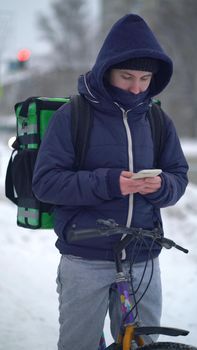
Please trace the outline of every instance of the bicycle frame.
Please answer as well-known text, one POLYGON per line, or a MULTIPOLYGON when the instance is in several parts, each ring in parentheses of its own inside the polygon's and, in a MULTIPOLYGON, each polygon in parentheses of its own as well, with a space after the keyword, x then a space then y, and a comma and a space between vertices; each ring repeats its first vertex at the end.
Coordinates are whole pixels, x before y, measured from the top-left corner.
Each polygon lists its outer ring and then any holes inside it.
POLYGON ((116 275, 116 279, 114 285, 116 286, 120 299, 121 307, 122 321, 119 332, 117 343, 114 343, 108 347, 106 347, 105 339, 103 334, 100 340, 99 346, 98 350, 132 350, 132 344, 139 346, 145 345, 142 335, 157 334, 164 334, 173 336, 182 335, 187 335, 189 332, 185 330, 173 328, 159 327, 138 327, 133 314, 133 305, 130 294, 130 281, 123 271, 121 257, 122 250, 126 248, 131 242, 134 238, 131 236, 125 236, 114 248, 114 256, 117 274, 116 275))
MULTIPOLYGON (((133 237, 127 236, 114 248, 114 252, 116 268, 117 271, 116 278, 114 285, 116 286, 120 299, 121 306, 122 322, 119 333, 117 344, 115 345, 118 350, 122 344, 124 350, 131 350, 131 344, 135 339, 136 344, 139 346, 145 345, 142 336, 136 336, 135 338, 135 333, 136 323, 132 312, 133 306, 129 290, 130 290, 130 282, 124 272, 122 268, 121 255, 122 250, 133 240, 133 237)), ((108 349, 105 344, 104 335, 102 335, 100 341, 98 350, 103 350, 108 349)))
POLYGON ((158 334, 171 335, 169 336, 187 335, 189 332, 185 330, 173 328, 152 326, 150 327, 138 327, 133 314, 133 307, 130 292, 130 282, 123 271, 121 257, 122 251, 134 240, 138 237, 141 239, 144 237, 150 237, 163 247, 167 249, 174 247, 188 254, 188 250, 178 245, 173 241, 163 237, 157 228, 151 231, 142 229, 134 228, 121 227, 114 222, 115 221, 110 219, 108 220, 97 220, 99 224, 105 225, 104 227, 84 230, 77 230, 74 226, 68 233, 67 238, 70 242, 94 237, 111 235, 116 234, 126 234, 122 240, 118 241, 118 243, 114 248, 114 254, 116 269, 117 273, 115 283, 120 299, 122 317, 122 321, 117 342, 107 347, 105 342, 104 335, 101 336, 98 350, 132 350, 132 343, 138 346, 143 346, 145 343, 142 336, 145 335, 158 334))

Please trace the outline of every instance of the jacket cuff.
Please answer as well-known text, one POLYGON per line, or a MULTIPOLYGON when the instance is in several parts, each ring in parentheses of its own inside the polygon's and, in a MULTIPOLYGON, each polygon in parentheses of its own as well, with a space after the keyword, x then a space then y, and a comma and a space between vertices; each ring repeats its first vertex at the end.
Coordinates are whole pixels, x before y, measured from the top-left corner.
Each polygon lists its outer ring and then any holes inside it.
POLYGON ((120 175, 123 170, 124 169, 110 169, 107 174, 107 179, 108 191, 110 198, 120 197, 124 196, 121 194, 120 185, 120 175))

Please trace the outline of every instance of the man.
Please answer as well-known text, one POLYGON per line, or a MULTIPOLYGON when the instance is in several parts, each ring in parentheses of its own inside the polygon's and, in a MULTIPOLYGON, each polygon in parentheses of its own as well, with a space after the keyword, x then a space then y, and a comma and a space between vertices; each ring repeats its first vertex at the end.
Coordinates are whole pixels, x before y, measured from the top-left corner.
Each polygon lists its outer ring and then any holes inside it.
MULTIPOLYGON (((68 229, 75 223, 79 229, 94 228, 98 219, 114 219, 119 225, 139 227, 150 229, 162 224, 160 208, 174 205, 183 194, 187 185, 187 163, 183 154, 177 134, 172 122, 166 115, 165 122, 166 135, 165 146, 156 167, 163 169, 161 175, 150 178, 134 180, 132 174, 141 170, 154 168, 154 156, 152 136, 147 114, 152 97, 160 93, 167 86, 172 74, 172 61, 165 53, 150 29, 141 17, 131 14, 125 16, 115 23, 104 42, 92 70, 79 78, 79 92, 90 102, 93 119, 88 148, 83 169, 74 172, 73 166, 75 157, 71 134, 70 105, 68 104, 60 108, 52 120, 40 148, 33 179, 33 189, 36 196, 42 201, 54 204, 55 231, 58 236, 56 245, 62 255, 59 267, 57 280, 60 305, 60 332, 58 349, 87 350, 97 350, 107 310, 110 304, 110 315, 116 313, 112 326, 112 334, 116 339, 120 320, 118 316, 119 304, 111 290, 111 286, 115 279, 115 270, 113 258, 113 245, 122 238, 116 236, 90 239, 69 244, 66 237, 68 229)), ((160 248, 154 243, 150 254, 154 259, 154 273, 148 290, 138 306, 138 321, 145 326, 159 325, 161 313, 161 287, 159 261, 160 248)), ((148 241, 140 246, 135 244, 136 260, 132 270, 133 283, 136 290, 141 278, 146 261, 150 258, 149 251, 152 242, 148 241)), ((133 244, 130 244, 122 256, 124 270, 129 271, 133 244)), ((141 287, 143 291, 150 277, 151 263, 149 260, 141 287)), ((136 298, 141 297, 138 291, 136 298)))

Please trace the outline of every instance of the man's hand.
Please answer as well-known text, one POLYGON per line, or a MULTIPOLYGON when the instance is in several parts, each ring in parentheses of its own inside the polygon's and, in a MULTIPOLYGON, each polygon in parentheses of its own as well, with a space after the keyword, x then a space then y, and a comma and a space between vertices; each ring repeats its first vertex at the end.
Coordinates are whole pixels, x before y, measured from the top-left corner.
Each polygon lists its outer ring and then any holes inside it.
POLYGON ((160 176, 151 177, 151 178, 136 179, 132 179, 132 177, 133 173, 128 171, 122 171, 120 175, 120 188, 122 195, 127 195, 133 193, 138 193, 142 194, 142 195, 156 192, 161 186, 161 180, 160 176))

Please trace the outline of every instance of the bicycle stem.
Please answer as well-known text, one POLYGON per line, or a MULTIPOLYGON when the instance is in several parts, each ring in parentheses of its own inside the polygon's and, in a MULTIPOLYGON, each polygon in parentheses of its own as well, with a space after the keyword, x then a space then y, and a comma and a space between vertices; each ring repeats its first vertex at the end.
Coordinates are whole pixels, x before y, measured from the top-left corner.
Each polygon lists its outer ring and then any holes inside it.
POLYGON ((116 269, 118 273, 123 272, 122 266, 121 255, 122 251, 135 239, 135 237, 127 235, 115 245, 113 251, 114 249, 114 257, 116 268, 116 269))

